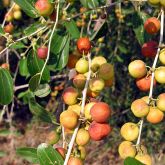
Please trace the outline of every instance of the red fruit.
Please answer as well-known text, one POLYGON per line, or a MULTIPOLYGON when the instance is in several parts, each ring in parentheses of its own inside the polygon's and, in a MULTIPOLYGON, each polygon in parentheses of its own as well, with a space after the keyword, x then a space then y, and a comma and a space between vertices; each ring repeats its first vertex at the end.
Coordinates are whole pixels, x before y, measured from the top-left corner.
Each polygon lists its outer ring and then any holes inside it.
POLYGON ((91 109, 90 112, 91 115, 93 120, 99 123, 103 123, 107 121, 111 114, 111 110, 108 105, 109 104, 107 104, 103 102, 99 102, 95 104, 94 104, 91 109))
POLYGON ((148 57, 155 57, 156 53, 157 53, 157 49, 158 45, 157 42, 153 41, 149 41, 149 42, 143 44, 142 48, 142 52, 143 56, 148 57))
POLYGON ((144 25, 144 29, 145 29, 147 33, 152 34, 156 34, 160 29, 160 22, 156 17, 152 17, 148 19, 147 19, 144 25))
POLYGON ((11 22, 5 26, 4 29, 5 32, 11 34, 13 32, 14 28, 13 24, 11 22))
POLYGON ((86 54, 90 51, 91 47, 91 43, 89 39, 90 38, 85 37, 83 38, 79 38, 77 42, 77 48, 80 53, 84 53, 83 52, 86 54))
MULTIPOLYGON (((151 80, 152 76, 150 75, 151 76, 147 76, 136 80, 136 84, 138 88, 142 91, 148 91, 150 88, 151 80)), ((154 78, 154 87, 156 85, 156 81, 154 78)))
POLYGON ((61 147, 57 147, 56 149, 60 154, 63 158, 65 158, 66 150, 65 149, 61 147))
POLYGON ((54 9, 53 4, 50 3, 49 0, 37 0, 36 4, 35 2, 35 7, 38 12, 40 15, 46 17, 44 16, 48 16, 52 14, 53 10, 54 9))
POLYGON ((37 54, 38 58, 42 59, 46 59, 47 57, 48 51, 48 47, 44 46, 42 46, 37 49, 37 54))
POLYGON ((5 69, 9 70, 9 68, 10 68, 8 63, 3 63, 0 67, 5 69))
POLYGON ((56 19, 56 11, 53 11, 51 15, 49 16, 51 20, 51 21, 55 21, 56 19))
POLYGON ((97 141, 101 140, 107 136, 112 130, 112 129, 109 124, 105 123, 98 123, 94 121, 90 124, 89 131, 88 129, 91 138, 92 140, 97 141))
POLYGON ((83 165, 83 163, 81 159, 77 157, 72 157, 74 156, 70 157, 70 158, 67 165, 83 165))

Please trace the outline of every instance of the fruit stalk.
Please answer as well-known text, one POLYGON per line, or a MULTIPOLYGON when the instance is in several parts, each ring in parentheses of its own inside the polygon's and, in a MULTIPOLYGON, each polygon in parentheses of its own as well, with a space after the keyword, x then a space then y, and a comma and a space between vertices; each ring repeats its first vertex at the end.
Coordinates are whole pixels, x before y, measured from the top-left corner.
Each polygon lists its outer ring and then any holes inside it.
MULTIPOLYGON (((85 104, 86 101, 87 91, 89 84, 90 79, 92 71, 91 70, 91 55, 89 52, 87 57, 88 57, 89 66, 89 70, 87 78, 84 89, 83 90, 82 95, 83 93, 81 108, 80 115, 80 119, 81 117, 82 115, 83 117, 85 104)), ((76 138, 77 133, 79 129, 81 122, 80 120, 79 121, 76 128, 75 129, 70 142, 69 145, 68 149, 64 163, 64 165, 67 165, 68 161, 70 157, 71 152, 76 138)))
MULTIPOLYGON (((161 23, 160 36, 159 45, 157 51, 157 53, 155 57, 154 62, 152 66, 152 75, 150 87, 149 96, 148 104, 149 104, 152 98, 153 94, 154 81, 155 73, 156 65, 159 57, 160 51, 161 50, 160 47, 161 46, 163 41, 164 25, 164 9, 162 6, 161 11, 161 23)), ((144 120, 143 118, 140 122, 139 136, 138 137, 136 145, 137 147, 140 143, 142 130, 144 121, 144 120)))

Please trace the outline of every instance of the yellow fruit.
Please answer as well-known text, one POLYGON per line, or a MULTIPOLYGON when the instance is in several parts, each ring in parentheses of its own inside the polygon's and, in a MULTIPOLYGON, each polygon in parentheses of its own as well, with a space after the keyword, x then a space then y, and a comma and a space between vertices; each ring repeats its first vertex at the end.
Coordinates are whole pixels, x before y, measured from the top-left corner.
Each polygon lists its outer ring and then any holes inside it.
POLYGON ((92 119, 90 112, 91 109, 94 104, 96 104, 96 102, 91 102, 87 104, 86 104, 84 109, 85 117, 86 119, 91 121, 92 119))
POLYGON ((162 84, 165 84, 165 66, 162 66, 160 67, 155 70, 155 77, 156 81, 162 84))
POLYGON ((146 165, 152 165, 152 161, 151 157, 147 154, 137 154, 135 158, 136 159, 142 163, 146 165))
POLYGON ((81 107, 80 105, 76 104, 74 105, 69 106, 67 110, 71 110, 77 113, 77 115, 80 115, 81 107))
POLYGON ((161 50, 159 57, 160 62, 165 65, 165 49, 161 50))
POLYGON ((157 106, 160 110, 165 112, 165 93, 163 93, 159 95, 158 98, 157 103, 156 101, 157 105, 157 106))
POLYGON ((87 60, 83 58, 82 58, 78 60, 76 64, 75 68, 77 72, 83 74, 87 72, 88 72, 89 66, 89 64, 87 60))
POLYGON ((89 87, 92 92, 98 92, 102 91, 105 85, 104 80, 100 78, 95 78, 91 79, 89 83, 89 87))

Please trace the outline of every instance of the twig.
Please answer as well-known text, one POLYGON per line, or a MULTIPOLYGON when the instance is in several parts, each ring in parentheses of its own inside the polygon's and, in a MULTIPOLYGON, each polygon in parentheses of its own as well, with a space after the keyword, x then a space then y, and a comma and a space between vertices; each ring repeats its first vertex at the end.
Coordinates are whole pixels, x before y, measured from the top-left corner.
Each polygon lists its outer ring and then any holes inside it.
MULTIPOLYGON (((89 52, 88 56, 89 66, 89 70, 86 82, 84 89, 82 93, 83 93, 81 108, 80 117, 81 119, 81 115, 82 117, 84 113, 84 109, 86 100, 87 91, 91 75, 91 68, 90 70, 91 66, 91 56, 89 52)), ((75 129, 70 142, 69 145, 68 149, 64 163, 64 165, 67 165, 72 149, 75 141, 76 136, 80 126, 81 122, 82 121, 79 121, 76 128, 75 129)))

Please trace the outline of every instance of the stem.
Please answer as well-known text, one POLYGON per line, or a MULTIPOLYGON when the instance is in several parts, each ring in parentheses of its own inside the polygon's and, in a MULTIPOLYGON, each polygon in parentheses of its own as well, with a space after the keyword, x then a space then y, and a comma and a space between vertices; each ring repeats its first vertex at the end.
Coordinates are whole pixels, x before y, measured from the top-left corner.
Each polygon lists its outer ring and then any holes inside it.
POLYGON ((59 0, 57 0, 57 7, 56 16, 56 20, 54 24, 54 26, 52 32, 50 36, 50 39, 48 47, 48 52, 46 60, 43 67, 41 71, 40 80, 41 80, 42 75, 47 64, 50 56, 50 49, 53 36, 58 22, 59 12, 59 0))
MULTIPOLYGON (((90 68, 91 68, 91 57, 89 52, 88 56, 89 66, 89 70, 86 82, 84 89, 82 93, 83 94, 81 107, 80 118, 84 115, 84 109, 86 101, 87 92, 90 79, 91 75, 92 72, 90 68)), ((69 145, 69 146, 66 156, 64 163, 64 165, 67 165, 72 149, 76 138, 77 133, 81 124, 81 123, 80 119, 79 121, 76 128, 75 129, 70 142, 69 145)))

